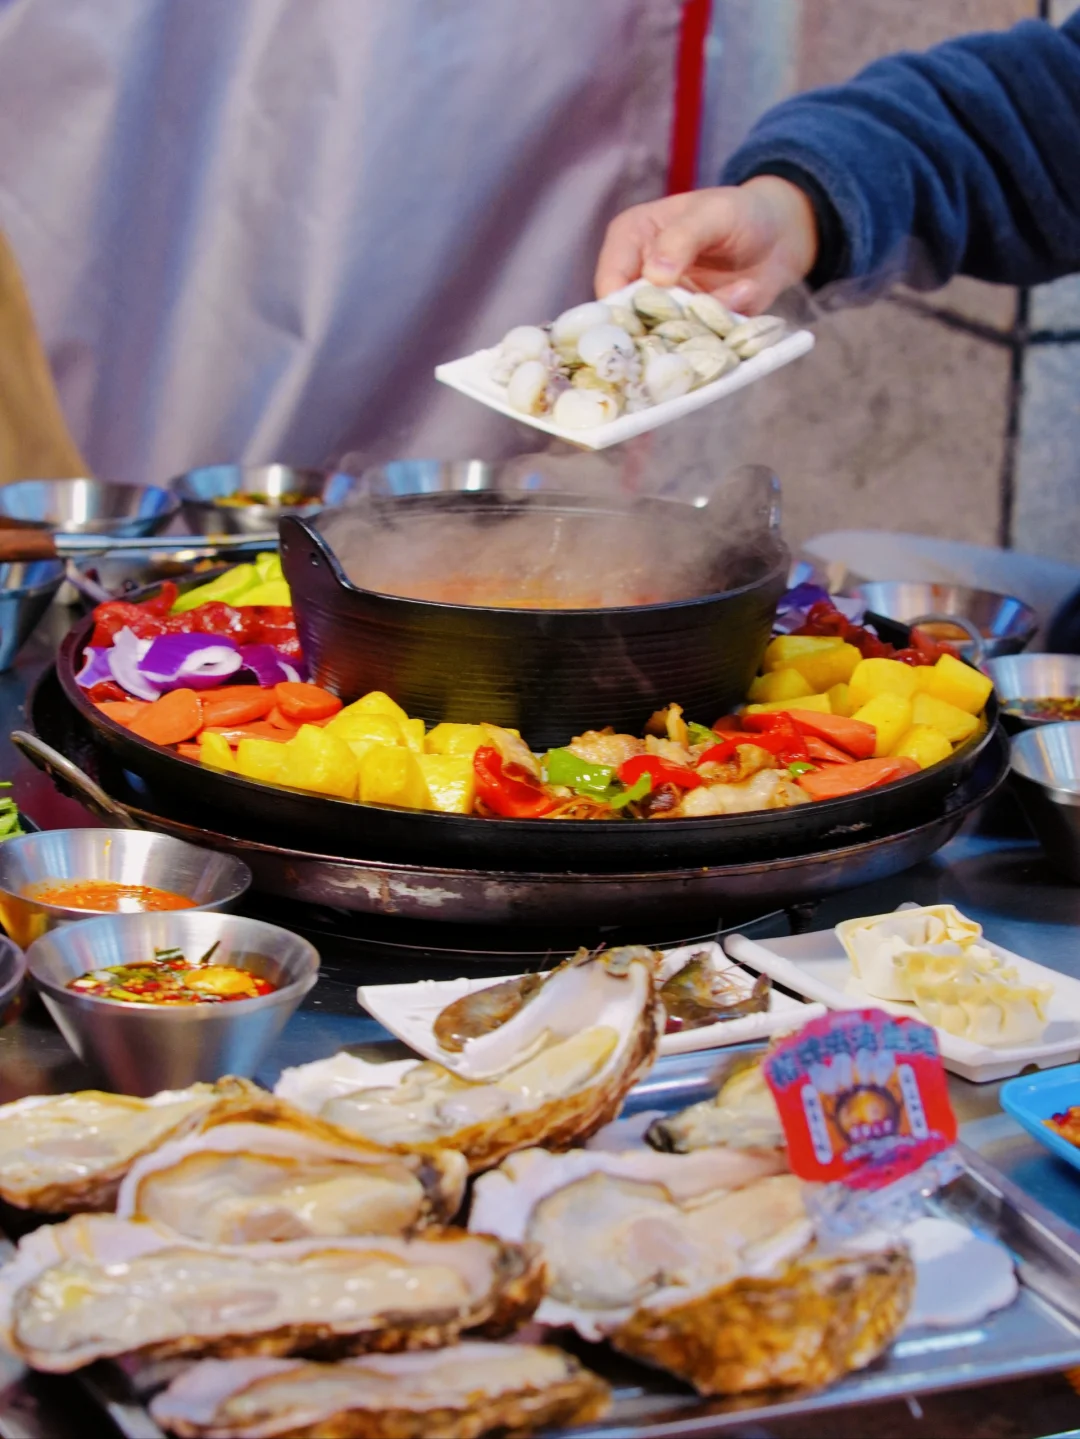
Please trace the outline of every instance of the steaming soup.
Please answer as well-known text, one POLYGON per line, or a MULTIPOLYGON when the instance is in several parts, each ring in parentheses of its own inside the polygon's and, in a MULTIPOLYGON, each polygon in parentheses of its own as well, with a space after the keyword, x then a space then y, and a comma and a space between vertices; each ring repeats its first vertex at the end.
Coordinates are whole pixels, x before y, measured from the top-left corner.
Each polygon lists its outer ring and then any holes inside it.
POLYGON ((171 911, 195 907, 195 899, 151 886, 99 880, 74 881, 44 881, 30 887, 24 892, 26 898, 42 904, 97 913, 171 911))

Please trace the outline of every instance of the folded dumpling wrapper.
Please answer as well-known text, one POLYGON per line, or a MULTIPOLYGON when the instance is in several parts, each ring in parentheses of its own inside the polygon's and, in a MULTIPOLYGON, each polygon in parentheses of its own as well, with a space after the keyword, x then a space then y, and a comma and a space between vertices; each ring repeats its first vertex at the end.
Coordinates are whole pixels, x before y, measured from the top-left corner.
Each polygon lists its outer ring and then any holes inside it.
POLYGON ((912 1003, 913 996, 903 961, 905 955, 914 950, 959 958, 966 946, 982 937, 981 925, 964 917, 953 905, 936 905, 895 911, 887 914, 844 921, 837 925, 835 932, 864 988, 875 998, 912 1003))
POLYGON ((913 1003, 926 1022, 973 1043, 994 1047, 1026 1045, 1039 1041, 1047 1027, 1051 986, 1022 984, 1015 967, 1005 966, 982 940, 982 928, 950 905, 937 905, 842 922, 835 930, 864 989, 878 1000, 913 1003))

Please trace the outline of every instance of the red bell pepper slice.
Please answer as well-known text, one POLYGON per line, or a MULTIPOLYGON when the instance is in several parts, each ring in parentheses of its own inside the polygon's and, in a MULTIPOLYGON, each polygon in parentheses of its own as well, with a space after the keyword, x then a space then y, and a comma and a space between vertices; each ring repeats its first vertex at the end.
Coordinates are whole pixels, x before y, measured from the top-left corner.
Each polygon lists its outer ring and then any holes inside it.
POLYGON ((919 767, 916 761, 901 757, 880 757, 842 765, 836 765, 799 776, 797 782, 814 801, 848 796, 870 788, 877 787, 918 772, 919 767))
POLYGON ((744 714, 743 719, 745 727, 754 733, 747 741, 769 751, 785 764, 808 760, 809 756, 801 728, 789 712, 767 712, 744 714))
POLYGON ((523 766, 505 763, 497 750, 491 746, 480 746, 473 755, 473 763, 478 797, 488 809, 501 816, 509 818, 538 818, 553 810, 558 802, 523 766))
POLYGON ((645 754, 631 757, 620 766, 617 773, 621 782, 629 787, 644 775, 650 776, 654 789, 664 784, 670 784, 682 789, 698 788, 703 782, 702 777, 685 765, 675 763, 656 755, 645 754))

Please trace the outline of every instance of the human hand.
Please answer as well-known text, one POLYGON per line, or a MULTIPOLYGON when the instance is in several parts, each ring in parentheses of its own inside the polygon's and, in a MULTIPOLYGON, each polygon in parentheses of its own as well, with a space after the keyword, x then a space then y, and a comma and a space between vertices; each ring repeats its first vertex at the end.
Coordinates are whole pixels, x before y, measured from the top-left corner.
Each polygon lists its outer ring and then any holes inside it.
POLYGON ((679 283, 711 293, 732 309, 750 315, 766 311, 779 293, 805 278, 814 266, 819 244, 813 205, 802 189, 782 178, 762 174, 736 187, 711 188, 670 196, 630 208, 615 218, 608 227, 595 272, 596 295, 601 298, 641 277, 665 287, 679 283))

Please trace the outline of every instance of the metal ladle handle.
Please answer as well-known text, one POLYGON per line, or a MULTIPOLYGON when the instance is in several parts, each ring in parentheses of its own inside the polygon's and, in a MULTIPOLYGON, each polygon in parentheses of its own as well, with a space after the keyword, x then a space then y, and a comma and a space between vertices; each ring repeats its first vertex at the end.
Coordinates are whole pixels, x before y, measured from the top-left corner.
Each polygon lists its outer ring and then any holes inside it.
POLYGON ((15 730, 10 737, 12 744, 37 768, 47 775, 63 790, 70 790, 98 817, 121 828, 136 830, 141 828, 126 809, 106 793, 102 788, 71 761, 58 751, 27 731, 15 730))
POLYGON ((983 636, 974 624, 964 616, 930 613, 916 618, 908 622, 910 631, 926 624, 951 625, 962 629, 967 634, 972 647, 971 659, 976 668, 982 668, 985 658, 985 641, 983 636))

